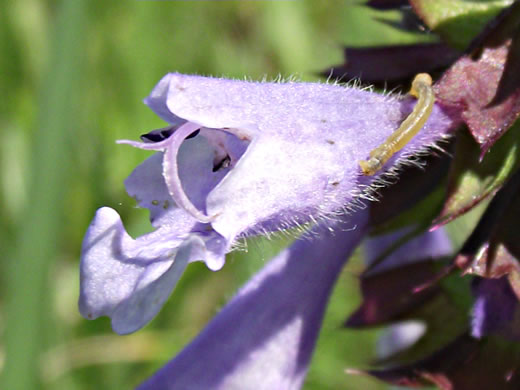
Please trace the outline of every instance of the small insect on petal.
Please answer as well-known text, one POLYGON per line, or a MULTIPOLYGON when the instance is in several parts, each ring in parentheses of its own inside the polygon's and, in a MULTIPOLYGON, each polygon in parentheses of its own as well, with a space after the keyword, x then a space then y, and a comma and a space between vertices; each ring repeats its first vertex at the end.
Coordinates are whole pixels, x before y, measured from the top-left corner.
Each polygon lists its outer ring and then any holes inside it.
POLYGON ((387 138, 385 142, 370 152, 368 160, 359 162, 364 175, 373 175, 382 168, 387 161, 392 157, 392 155, 402 149, 419 131, 424 126, 432 111, 435 99, 432 87, 432 79, 430 75, 425 73, 420 73, 414 78, 411 89, 409 93, 419 99, 412 112, 402 123, 398 129, 387 138))

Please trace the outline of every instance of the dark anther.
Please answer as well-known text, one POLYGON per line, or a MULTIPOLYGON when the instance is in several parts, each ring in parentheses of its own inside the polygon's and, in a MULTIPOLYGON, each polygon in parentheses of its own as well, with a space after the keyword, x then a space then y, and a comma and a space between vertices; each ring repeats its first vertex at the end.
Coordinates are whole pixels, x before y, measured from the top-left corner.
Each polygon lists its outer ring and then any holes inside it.
MULTIPOLYGON (((144 134, 140 136, 141 140, 146 143, 155 143, 160 142, 166 139, 172 135, 174 131, 179 127, 177 126, 173 126, 154 130, 148 133, 144 134)), ((185 138, 189 139, 194 137, 197 136, 200 130, 196 130, 185 138)))
POLYGON ((199 128, 198 130, 197 130, 193 132, 188 136, 185 138, 188 139, 193 138, 197 136, 199 134, 200 130, 199 128))
POLYGON ((212 171, 215 172, 223 168, 227 168, 230 166, 231 160, 228 154, 223 159, 215 163, 213 167, 212 171))
POLYGON ((140 137, 143 142, 150 143, 155 143, 160 142, 168 138, 174 132, 175 128, 176 127, 171 127, 163 128, 154 130, 148 133, 141 135, 140 137))

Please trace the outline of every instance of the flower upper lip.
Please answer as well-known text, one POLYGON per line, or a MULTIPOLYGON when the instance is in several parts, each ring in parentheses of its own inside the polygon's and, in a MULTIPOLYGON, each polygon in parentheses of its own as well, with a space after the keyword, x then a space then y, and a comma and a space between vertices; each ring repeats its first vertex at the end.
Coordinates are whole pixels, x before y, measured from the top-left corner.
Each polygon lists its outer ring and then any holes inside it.
MULTIPOLYGON (((176 124, 183 120, 196 124, 205 129, 218 129, 233 135, 238 140, 250 141, 247 150, 218 185, 209 193, 202 211, 192 208, 181 193, 182 186, 175 177, 165 174, 173 198, 199 221, 209 223, 223 235, 232 239, 241 232, 255 226, 274 225, 268 220, 279 219, 278 228, 331 216, 348 205, 359 190, 358 183, 366 184, 372 182, 359 177, 359 169, 353 162, 365 158, 369 151, 395 130, 414 104, 361 90, 319 83, 261 83, 229 80, 171 73, 163 78, 145 101, 158 115, 164 117, 166 110, 171 121, 176 124)), ((433 116, 421 133, 404 151, 408 155, 435 141, 450 127, 451 119, 436 106, 433 116)), ((175 152, 166 150, 171 157, 166 164, 174 166, 175 152)))

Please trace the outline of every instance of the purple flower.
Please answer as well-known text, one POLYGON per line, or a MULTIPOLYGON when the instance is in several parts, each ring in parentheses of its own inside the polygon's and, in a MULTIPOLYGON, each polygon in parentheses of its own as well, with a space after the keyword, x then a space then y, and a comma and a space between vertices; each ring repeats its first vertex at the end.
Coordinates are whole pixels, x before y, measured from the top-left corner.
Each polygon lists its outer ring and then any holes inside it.
MULTIPOLYGON (((148 208, 155 231, 134 239, 127 234, 117 213, 108 207, 99 209, 87 232, 82 249, 80 307, 82 315, 90 319, 105 315, 111 317, 113 329, 120 334, 133 332, 146 324, 157 314, 189 262, 203 260, 212 271, 220 269, 237 239, 248 235, 289 229, 319 222, 332 226, 365 197, 370 197, 385 178, 396 173, 399 165, 445 136, 452 127, 453 120, 437 105, 422 131, 400 152, 395 155, 378 175, 372 177, 362 176, 358 162, 367 158, 370 151, 385 140, 411 111, 414 100, 379 95, 370 91, 319 83, 260 83, 171 74, 162 79, 144 102, 171 126, 142 136, 144 142, 120 141, 136 147, 157 152, 134 170, 125 183, 128 193, 136 199, 140 206, 148 208)), ((307 246, 322 245, 317 237, 307 246)))
POLYGON ((372 275, 419 262, 442 258, 444 256, 448 256, 453 253, 453 246, 449 237, 445 229, 441 228, 435 230, 422 233, 406 242, 386 255, 383 262, 377 263, 379 257, 385 254, 394 244, 414 230, 415 226, 408 226, 408 227, 394 231, 390 233, 376 236, 367 240, 364 245, 365 253, 365 261, 370 267, 367 273, 372 275))
POLYGON ((490 334, 500 334, 505 338, 517 342, 520 338, 520 304, 507 279, 503 277, 496 279, 477 278, 473 282, 473 292, 476 297, 472 312, 471 335, 476 338, 481 338, 490 334))

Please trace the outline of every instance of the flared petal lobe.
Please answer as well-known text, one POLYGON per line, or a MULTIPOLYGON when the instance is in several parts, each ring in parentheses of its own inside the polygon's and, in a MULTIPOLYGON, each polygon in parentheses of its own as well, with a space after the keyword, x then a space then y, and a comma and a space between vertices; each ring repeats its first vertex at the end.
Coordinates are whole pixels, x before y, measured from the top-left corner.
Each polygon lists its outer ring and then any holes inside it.
POLYGON ((520 305, 516 296, 506 278, 504 277, 497 279, 475 278, 473 285, 473 291, 476 298, 472 310, 471 335, 476 338, 481 338, 491 334, 499 334, 509 340, 516 342, 520 340, 520 305))
MULTIPOLYGON (((83 244, 80 269, 80 311, 85 318, 92 319, 105 315, 112 318, 112 328, 119 333, 130 333, 142 327, 155 316, 170 294, 188 262, 203 259, 210 269, 219 269, 223 264, 227 246, 223 238, 208 226, 200 223, 183 210, 177 207, 168 192, 162 173, 163 153, 156 153, 136 168, 125 182, 129 194, 136 198, 140 206, 149 208, 152 224, 157 230, 133 240, 126 232, 119 216, 115 210, 106 207, 99 209, 86 234, 83 244)), ((210 177, 204 176, 205 171, 211 172, 211 151, 203 138, 185 141, 179 153, 180 172, 183 177, 194 175, 187 190, 189 194, 204 194, 225 172, 210 177)))
POLYGON ((411 239, 393 251, 389 254, 386 253, 392 246, 409 233, 413 231, 413 227, 410 226, 391 233, 377 236, 367 239, 365 243, 365 261, 369 266, 376 262, 379 262, 370 268, 371 274, 405 266, 417 262, 438 259, 452 254, 453 250, 453 246, 446 230, 442 228, 429 232, 422 233, 418 236, 411 239), (381 262, 381 256, 386 255, 384 257, 381 262))

